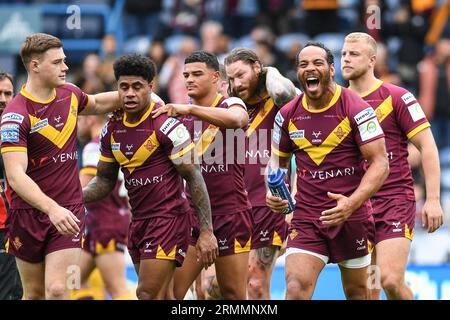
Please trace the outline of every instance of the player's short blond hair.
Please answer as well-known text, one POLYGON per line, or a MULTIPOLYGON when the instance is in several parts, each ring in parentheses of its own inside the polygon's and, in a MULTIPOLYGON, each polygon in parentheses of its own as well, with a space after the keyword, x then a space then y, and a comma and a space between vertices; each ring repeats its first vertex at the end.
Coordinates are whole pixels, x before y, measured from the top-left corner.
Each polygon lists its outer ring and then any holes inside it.
POLYGON ((28 69, 28 65, 32 59, 38 58, 39 59, 47 50, 55 48, 62 48, 63 45, 60 39, 54 36, 48 34, 42 33, 36 33, 27 37, 21 47, 20 51, 20 55, 24 65, 26 69, 28 69))
POLYGON ((355 42, 361 40, 365 40, 366 42, 370 47, 371 51, 371 53, 375 55, 377 52, 377 43, 373 37, 366 33, 360 32, 355 32, 348 34, 345 38, 344 42, 355 42))

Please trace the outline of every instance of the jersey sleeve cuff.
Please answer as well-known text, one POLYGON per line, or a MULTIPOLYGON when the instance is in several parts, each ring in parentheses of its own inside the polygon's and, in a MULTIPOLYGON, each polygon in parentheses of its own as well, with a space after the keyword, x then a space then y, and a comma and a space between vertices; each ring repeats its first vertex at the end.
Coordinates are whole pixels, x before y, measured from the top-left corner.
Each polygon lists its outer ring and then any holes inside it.
POLYGON ((423 130, 431 126, 429 122, 428 121, 418 126, 407 134, 407 138, 410 139, 418 133, 423 130))
POLYGON ((12 152, 27 152, 27 148, 26 147, 18 146, 13 146, 11 147, 2 147, 1 149, 1 153, 12 152))
POLYGON ((106 157, 102 155, 101 154, 99 160, 105 162, 111 163, 115 163, 117 161, 113 158, 106 157))
POLYGON ((291 153, 287 153, 279 150, 275 147, 273 145, 271 149, 272 151, 272 152, 276 154, 277 156, 287 158, 291 157, 292 154, 291 153))

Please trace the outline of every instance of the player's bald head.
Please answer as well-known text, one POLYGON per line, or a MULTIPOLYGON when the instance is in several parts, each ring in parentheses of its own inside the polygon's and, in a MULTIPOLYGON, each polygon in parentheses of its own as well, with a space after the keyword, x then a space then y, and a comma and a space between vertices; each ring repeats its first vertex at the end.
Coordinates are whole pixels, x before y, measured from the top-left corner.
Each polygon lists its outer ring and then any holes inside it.
POLYGON ((376 55, 377 51, 377 44, 374 38, 373 37, 366 33, 360 32, 355 32, 348 34, 345 38, 345 42, 353 43, 354 42, 360 42, 365 43, 368 47, 370 56, 371 55, 376 55))

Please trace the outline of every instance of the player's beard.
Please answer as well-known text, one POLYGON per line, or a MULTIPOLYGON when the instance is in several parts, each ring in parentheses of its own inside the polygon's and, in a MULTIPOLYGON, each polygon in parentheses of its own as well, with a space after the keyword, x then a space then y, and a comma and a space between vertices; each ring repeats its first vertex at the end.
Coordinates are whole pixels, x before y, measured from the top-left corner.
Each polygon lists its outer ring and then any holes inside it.
POLYGON ((355 80, 359 78, 367 72, 367 69, 363 69, 362 68, 358 69, 353 69, 351 74, 347 75, 347 76, 343 73, 342 75, 344 79, 344 80, 348 81, 353 80, 355 80))

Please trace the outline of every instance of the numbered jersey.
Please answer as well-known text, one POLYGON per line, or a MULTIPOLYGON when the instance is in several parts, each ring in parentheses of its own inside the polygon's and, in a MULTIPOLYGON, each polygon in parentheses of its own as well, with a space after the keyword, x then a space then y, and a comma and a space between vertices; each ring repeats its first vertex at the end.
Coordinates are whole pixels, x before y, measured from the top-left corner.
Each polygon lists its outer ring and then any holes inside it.
POLYGON ((123 173, 132 211, 132 220, 139 220, 151 217, 167 217, 185 214, 190 209, 183 188, 183 181, 172 162, 183 161, 182 156, 193 150, 194 145, 186 128, 180 121, 175 118, 168 117, 164 114, 154 119, 151 116, 152 109, 159 107, 152 102, 146 112, 137 123, 128 123, 126 113, 122 121, 109 121, 102 130, 101 139, 101 152, 100 161, 118 163, 123 173))
POLYGON ((373 107, 383 130, 385 134, 386 146, 390 167, 390 173, 380 190, 376 193, 375 197, 404 197, 410 200, 415 200, 413 185, 413 179, 410 166, 408 162, 408 140, 415 136, 419 132, 431 126, 430 125, 420 105, 412 93, 400 87, 391 84, 385 83, 379 80, 369 93, 365 94, 362 98, 373 107))
MULTIPOLYGON (((115 188, 111 194, 105 198, 95 203, 85 204, 88 211, 87 223, 91 228, 114 229, 120 225, 127 224, 130 220, 130 214, 128 206, 127 192, 124 185, 124 180, 123 173, 120 172, 115 188)), ((99 136, 85 146, 83 150, 82 159, 83 167, 79 173, 95 176, 97 170, 97 166, 100 156, 99 136)))

